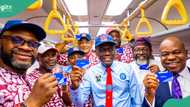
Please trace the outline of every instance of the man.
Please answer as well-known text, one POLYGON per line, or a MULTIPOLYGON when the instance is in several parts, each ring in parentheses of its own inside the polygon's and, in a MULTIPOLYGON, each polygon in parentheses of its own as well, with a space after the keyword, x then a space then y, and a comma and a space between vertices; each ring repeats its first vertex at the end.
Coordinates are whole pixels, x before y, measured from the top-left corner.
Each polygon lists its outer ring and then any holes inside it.
POLYGON ((6 23, 0 34, 0 47, 1 51, 0 56, 0 105, 4 107, 26 106, 31 107, 40 107, 44 105, 45 103, 49 101, 49 100, 56 91, 57 89, 57 82, 55 78, 50 74, 48 73, 43 75, 37 80, 32 89, 29 88, 29 84, 26 80, 25 78, 26 70, 32 65, 35 60, 37 52, 37 49, 40 45, 39 41, 43 40, 46 36, 46 34, 44 30, 40 27, 36 25, 31 23, 27 23, 20 20, 11 20, 6 23))
POLYGON ((160 71, 160 69, 163 70, 162 66, 161 65, 160 60, 154 58, 154 56, 152 54, 152 46, 149 39, 150 38, 142 37, 140 38, 139 38, 135 40, 134 48, 133 52, 134 50, 134 59, 135 59, 134 61, 130 63, 134 70, 137 76, 137 78, 139 82, 143 89, 142 90, 142 94, 144 94, 144 91, 143 80, 146 74, 150 72, 148 71, 152 69, 157 69, 156 72, 160 71))
POLYGON ((107 34, 112 36, 113 40, 116 44, 116 52, 115 59, 122 62, 129 63, 133 61, 133 52, 131 46, 128 44, 124 44, 126 45, 121 46, 121 35, 119 30, 114 28, 111 28, 106 31, 107 34))
MULTIPOLYGON (((61 66, 57 66, 56 61, 57 56, 59 53, 58 51, 53 44, 48 43, 44 42, 42 42, 40 47, 38 48, 38 52, 37 59, 39 63, 39 68, 37 68, 31 72, 31 73, 27 75, 27 79, 30 83, 31 86, 33 86, 37 79, 42 75, 46 73, 53 73, 53 71, 56 67, 58 68, 61 66)), ((56 92, 50 100, 43 106, 46 107, 62 107, 66 105, 67 106, 71 106, 71 100, 70 102, 69 92, 65 90, 64 89, 62 85, 59 85, 57 92, 56 92)), ((60 70, 62 69, 58 69, 56 70, 60 70)), ((61 72, 63 71, 58 71, 61 72)))
POLYGON ((58 43, 55 45, 57 49, 58 49, 60 54, 57 56, 57 63, 60 65, 66 66, 69 65, 68 59, 67 52, 69 48, 73 47, 73 44, 72 43, 68 43, 64 41, 63 43, 58 43))
MULTIPOLYGON (((68 53, 68 61, 70 65, 67 66, 63 68, 66 73, 69 73, 69 75, 73 72, 77 71, 82 73, 86 73, 85 72, 89 65, 88 60, 87 62, 85 58, 84 60, 83 58, 84 58, 85 53, 78 48, 77 47, 71 48, 70 48, 67 53, 68 53), (80 63, 82 64, 81 67, 79 63, 79 65, 77 65, 77 61, 81 60, 82 61, 82 60, 83 59, 83 61, 84 61, 86 62, 82 62, 80 63)), ((90 98, 89 100, 85 102, 85 107, 92 107, 91 101, 92 102, 90 98)), ((79 85, 81 83, 77 81, 76 80, 76 83, 74 79, 73 83, 74 82, 79 85)), ((73 104, 73 106, 78 106, 75 104, 73 104)))
POLYGON ((162 107, 163 105, 167 100, 172 98, 179 99, 189 96, 190 96, 190 87, 189 89, 190 83, 190 70, 187 66, 186 64, 187 56, 187 51, 185 48, 184 44, 179 38, 172 36, 163 40, 160 45, 160 54, 161 62, 163 66, 166 70, 171 71, 173 74, 173 79, 170 81, 164 83, 160 83, 160 86, 158 81, 155 76, 156 75, 149 74, 145 77, 144 82, 146 89, 146 94, 145 92, 146 99, 144 100, 143 107, 148 107, 151 105, 154 107, 162 107))
POLYGON ((91 35, 87 33, 82 33, 78 35, 76 36, 78 37, 76 37, 78 41, 78 45, 79 49, 83 51, 85 54, 84 58, 88 60, 89 60, 90 64, 89 67, 98 63, 99 61, 99 60, 96 55, 92 50, 92 46, 93 42, 91 39, 91 35))
POLYGON ((73 102, 77 104, 78 105, 82 106, 84 103, 88 98, 91 93, 92 95, 94 107, 104 107, 102 106, 111 107, 141 107, 142 100, 141 98, 139 86, 138 86, 136 77, 133 71, 130 66, 124 63, 116 61, 114 61, 115 49, 115 43, 110 35, 104 34, 103 34, 95 38, 95 45, 96 53, 99 58, 101 62, 98 64, 93 66, 86 71, 82 80, 81 85, 77 84, 77 80, 78 82, 80 81, 83 74, 81 72, 77 71, 71 73, 71 78, 72 82, 71 91, 72 96, 73 102), (77 95, 74 94, 79 94, 77 95))

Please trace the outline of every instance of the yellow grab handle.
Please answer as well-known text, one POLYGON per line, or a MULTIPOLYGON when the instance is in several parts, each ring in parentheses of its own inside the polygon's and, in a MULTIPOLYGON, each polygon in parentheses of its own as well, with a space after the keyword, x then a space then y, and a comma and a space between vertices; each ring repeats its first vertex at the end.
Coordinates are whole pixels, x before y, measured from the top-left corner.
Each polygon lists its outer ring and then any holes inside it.
POLYGON ((67 42, 71 43, 72 41, 73 45, 77 46, 77 40, 73 37, 67 37, 67 38, 63 35, 61 35, 61 40, 65 41, 63 42, 67 42))
POLYGON ((141 17, 139 21, 135 30, 136 34, 139 35, 148 35, 153 33, 153 29, 148 19, 145 17, 144 10, 145 9, 141 8, 141 17), (148 31, 146 32, 141 32, 139 31, 141 26, 143 23, 146 24, 146 25, 148 29, 148 31))
POLYGON ((75 23, 74 26, 74 33, 75 35, 79 33, 79 27, 77 23, 75 23))
POLYGON ((164 9, 163 13, 161 17, 161 22, 164 24, 173 25, 184 24, 188 23, 188 15, 183 3, 182 0, 169 0, 167 4, 164 9), (169 11, 172 7, 175 7, 176 8, 178 12, 181 17, 181 19, 170 19, 172 20, 167 19, 169 11))
POLYGON ((44 24, 44 28, 47 33, 55 35, 53 34, 65 34, 67 32, 67 28, 61 16, 57 10, 51 10, 44 24), (63 30, 49 29, 49 27, 50 23, 53 18, 55 19, 56 17, 58 19, 63 27, 63 30))
POLYGON ((66 16, 66 22, 67 30, 69 30, 73 32, 72 25, 70 23, 70 19, 69 21, 70 17, 68 16, 66 16))
POLYGON ((124 40, 131 41, 132 37, 132 35, 128 30, 126 27, 125 29, 122 33, 122 37, 124 40))
POLYGON ((62 18, 60 14, 57 10, 57 6, 56 2, 57 4, 56 0, 52 0, 52 8, 53 8, 50 12, 44 24, 44 28, 47 33, 55 35, 53 34, 63 34, 63 35, 67 32, 67 28, 65 24, 63 19, 62 18), (55 19, 55 18, 59 20, 57 21, 61 21, 60 22, 63 27, 63 30, 61 30, 49 29, 49 27, 50 23, 53 18, 55 19))
POLYGON ((36 10, 41 8, 43 3, 43 0, 36 0, 33 4, 28 7, 27 10, 31 11, 36 10))
POLYGON ((53 10, 57 10, 57 0, 52 0, 52 8, 53 10))

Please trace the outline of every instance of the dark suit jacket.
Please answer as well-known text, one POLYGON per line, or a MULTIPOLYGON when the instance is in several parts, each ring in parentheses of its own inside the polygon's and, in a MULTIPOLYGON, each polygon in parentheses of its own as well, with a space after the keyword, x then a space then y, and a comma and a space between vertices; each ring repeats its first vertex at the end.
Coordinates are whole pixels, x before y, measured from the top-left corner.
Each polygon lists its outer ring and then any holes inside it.
MULTIPOLYGON (((155 101, 155 107, 162 107, 165 102, 169 99, 172 98, 171 93, 170 95, 169 83, 168 82, 166 83, 161 83, 158 88, 156 92, 155 101)), ((144 99, 142 107, 149 107, 148 103, 147 103, 146 99, 144 99)))
MULTIPOLYGON (((156 92, 155 101, 155 107, 162 107, 167 100, 171 98, 173 98, 171 94, 170 95, 169 83, 167 82, 165 83, 161 83, 158 88, 156 92)), ((149 106, 145 98, 144 99, 142 106, 143 107, 149 107, 149 106)), ((188 68, 188 69, 190 73, 190 68, 188 68)))

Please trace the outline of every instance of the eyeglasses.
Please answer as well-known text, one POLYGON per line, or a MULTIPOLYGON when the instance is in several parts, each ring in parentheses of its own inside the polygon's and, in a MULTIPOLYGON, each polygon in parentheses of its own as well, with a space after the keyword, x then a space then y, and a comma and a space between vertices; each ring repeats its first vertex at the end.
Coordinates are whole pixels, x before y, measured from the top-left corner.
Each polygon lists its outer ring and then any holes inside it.
POLYGON ((134 48, 134 52, 139 52, 137 53, 142 52, 147 52, 148 50, 148 48, 134 48))
POLYGON ((1 39, 7 39, 11 40, 11 42, 17 45, 24 45, 22 44, 27 43, 28 46, 32 48, 38 48, 40 45, 40 43, 36 41, 30 40, 31 41, 27 41, 20 37, 12 35, 13 36, 7 35, 3 35, 2 34, 1 39))

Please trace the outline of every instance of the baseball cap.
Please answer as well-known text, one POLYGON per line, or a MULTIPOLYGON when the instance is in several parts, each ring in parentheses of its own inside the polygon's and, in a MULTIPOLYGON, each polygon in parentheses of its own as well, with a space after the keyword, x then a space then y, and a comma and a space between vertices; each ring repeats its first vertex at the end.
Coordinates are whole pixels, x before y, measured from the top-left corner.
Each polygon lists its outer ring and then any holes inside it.
POLYGON ((82 38, 86 38, 89 42, 91 39, 91 35, 88 33, 81 33, 78 35, 76 35, 76 39, 79 41, 81 41, 82 38))
POLYGON ((114 45, 116 44, 113 40, 113 39, 110 35, 104 34, 102 34, 98 36, 95 38, 95 49, 98 45, 99 46, 103 44, 106 43, 114 45))
POLYGON ((58 52, 58 51, 54 44, 53 43, 45 42, 41 42, 41 44, 39 48, 38 49, 38 53, 43 54, 49 50, 54 50, 58 52))
POLYGON ((106 30, 106 34, 110 35, 112 32, 118 32, 120 35, 120 30, 116 28, 109 28, 106 30))
POLYGON ((23 29, 21 28, 26 29, 27 29, 27 30, 32 32, 36 37, 38 40, 39 41, 43 40, 46 36, 46 34, 44 30, 39 26, 35 24, 29 23, 22 20, 8 20, 10 21, 6 21, 8 22, 6 23, 1 31, 0 36, 6 31, 10 30, 19 29, 17 28, 23 29))
POLYGON ((76 47, 72 48, 69 48, 67 52, 68 53, 68 57, 75 53, 79 53, 80 55, 84 55, 85 53, 78 48, 76 47))

